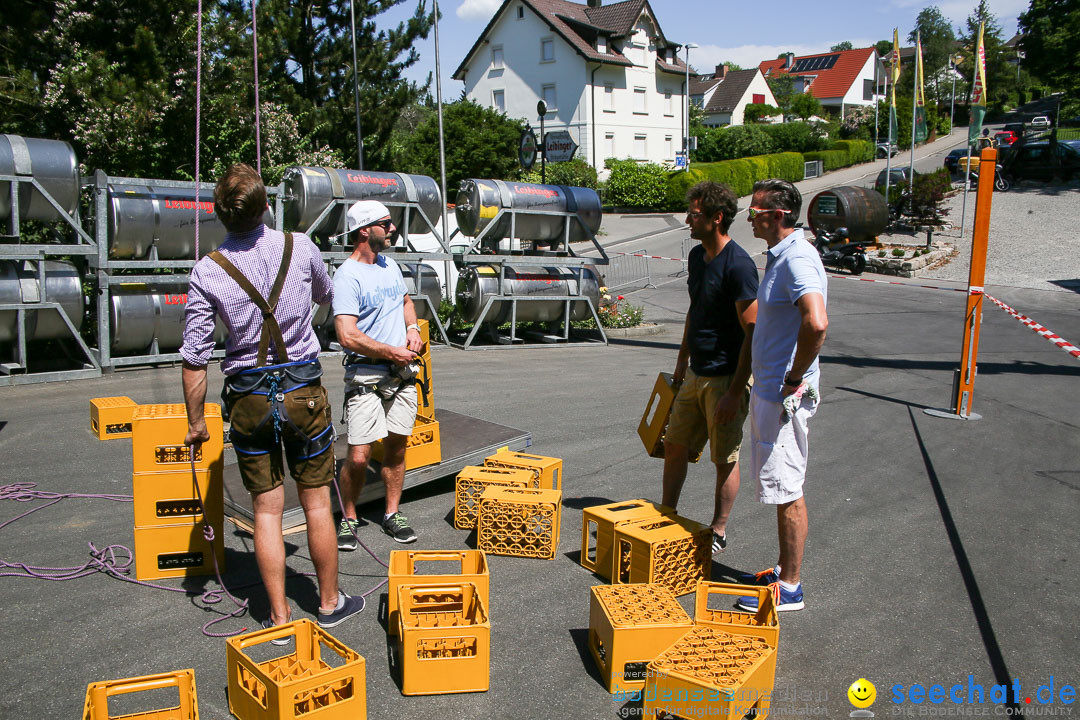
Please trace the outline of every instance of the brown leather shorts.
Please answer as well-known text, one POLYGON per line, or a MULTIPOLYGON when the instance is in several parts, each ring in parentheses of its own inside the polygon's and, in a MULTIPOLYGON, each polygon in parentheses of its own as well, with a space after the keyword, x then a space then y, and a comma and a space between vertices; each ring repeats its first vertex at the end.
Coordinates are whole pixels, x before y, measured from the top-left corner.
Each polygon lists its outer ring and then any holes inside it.
MULTIPOLYGON (((244 449, 235 446, 240 472, 245 488, 254 495, 274 489, 283 483, 284 471, 282 451, 291 475, 298 485, 309 487, 320 487, 332 483, 335 466, 335 457, 332 445, 314 456, 305 456, 306 438, 302 437, 286 422, 280 422, 280 438, 275 438, 275 427, 272 419, 260 425, 270 410, 269 396, 251 393, 229 396, 231 430, 244 435, 244 449)), ((285 410, 293 425, 309 438, 314 438, 331 429, 332 414, 326 390, 317 381, 284 394, 285 410)))

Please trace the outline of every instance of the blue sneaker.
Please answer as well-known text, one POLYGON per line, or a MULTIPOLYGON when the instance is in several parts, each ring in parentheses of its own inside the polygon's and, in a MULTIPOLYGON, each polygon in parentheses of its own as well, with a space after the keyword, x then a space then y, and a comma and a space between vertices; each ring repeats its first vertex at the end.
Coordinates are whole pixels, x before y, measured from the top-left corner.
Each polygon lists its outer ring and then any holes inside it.
POLYGON ((745 585, 751 585, 766 586, 778 582, 779 578, 773 567, 767 569, 756 573, 741 574, 740 582, 745 585))
POLYGON ((366 602, 362 596, 353 597, 339 590, 339 594, 343 601, 341 607, 330 613, 324 613, 320 611, 318 614, 318 626, 325 629, 334 627, 351 617, 359 613, 365 608, 366 602))
MULTIPOLYGON (((769 585, 773 595, 776 612, 800 610, 805 608, 801 583, 792 591, 788 591, 777 582, 769 585)), ((743 596, 737 600, 736 605, 741 609, 751 612, 757 612, 759 608, 759 601, 757 596, 743 596)))

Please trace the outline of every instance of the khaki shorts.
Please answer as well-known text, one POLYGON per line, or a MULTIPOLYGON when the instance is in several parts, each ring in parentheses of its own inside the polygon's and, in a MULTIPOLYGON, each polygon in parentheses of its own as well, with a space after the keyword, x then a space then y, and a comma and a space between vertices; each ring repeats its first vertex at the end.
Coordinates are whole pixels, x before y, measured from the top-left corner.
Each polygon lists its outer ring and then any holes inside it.
MULTIPOLYGON (((281 424, 280 441, 275 438, 274 423, 272 419, 256 430, 269 411, 270 404, 267 396, 255 394, 237 395, 231 403, 230 416, 231 428, 240 433, 250 436, 252 445, 260 450, 259 454, 237 451, 238 466, 244 486, 251 494, 259 494, 273 489, 283 484, 284 472, 282 449, 291 475, 298 485, 309 487, 320 487, 332 483, 335 464, 335 457, 332 445, 314 457, 304 457, 302 440, 288 424, 281 424)), ((289 419, 311 439, 332 428, 332 416, 326 390, 316 381, 311 384, 286 393, 284 403, 289 419)))
POLYGON ((710 377, 698 376, 688 369, 673 406, 664 440, 688 447, 691 458, 699 455, 708 441, 711 448, 711 459, 716 464, 737 462, 743 435, 743 425, 748 413, 751 383, 745 388, 737 415, 731 422, 719 426, 714 420, 716 406, 721 396, 729 389, 732 375, 710 377))
POLYGON ((753 472, 758 481, 758 501, 767 504, 786 504, 802 497, 808 454, 808 421, 815 413, 821 400, 810 400, 804 397, 794 416, 781 424, 782 404, 762 398, 758 393, 753 393, 751 400, 751 452, 753 472))
MULTIPOLYGON (((407 436, 411 435, 415 423, 417 408, 417 395, 415 381, 406 381, 406 386, 391 399, 385 400, 376 392, 351 396, 346 404, 345 415, 347 420, 349 445, 365 445, 386 438, 389 433, 407 436)), ((345 381, 346 393, 358 385, 375 383, 386 377, 387 371, 364 368, 362 372, 347 371, 345 381)))

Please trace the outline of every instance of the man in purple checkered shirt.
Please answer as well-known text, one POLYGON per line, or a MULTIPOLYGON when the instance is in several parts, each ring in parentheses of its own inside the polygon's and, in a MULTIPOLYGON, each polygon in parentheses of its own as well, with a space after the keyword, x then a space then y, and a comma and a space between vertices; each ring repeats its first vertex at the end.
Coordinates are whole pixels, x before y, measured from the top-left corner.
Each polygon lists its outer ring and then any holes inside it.
MULTIPOLYGON (((255 520, 254 540, 256 560, 270 603, 270 617, 262 623, 265 628, 290 622, 291 613, 285 593, 285 554, 281 523, 284 506, 282 450, 305 514, 309 547, 318 579, 320 602, 318 621, 321 627, 332 627, 364 609, 364 599, 340 592, 337 580, 338 556, 330 493, 335 463, 331 412, 318 361, 320 346, 312 328, 312 302, 325 305, 332 301, 332 284, 316 246, 303 234, 283 234, 261 223, 266 206, 266 190, 257 172, 245 164, 232 165, 214 188, 214 210, 229 233, 219 248, 196 263, 191 272, 184 333, 182 378, 189 426, 185 444, 197 445, 209 439, 204 416, 208 362, 211 357, 216 314, 230 333, 221 368, 226 377, 223 397, 241 477, 252 498, 255 520)), ((274 644, 288 644, 289 638, 275 638, 274 644)))

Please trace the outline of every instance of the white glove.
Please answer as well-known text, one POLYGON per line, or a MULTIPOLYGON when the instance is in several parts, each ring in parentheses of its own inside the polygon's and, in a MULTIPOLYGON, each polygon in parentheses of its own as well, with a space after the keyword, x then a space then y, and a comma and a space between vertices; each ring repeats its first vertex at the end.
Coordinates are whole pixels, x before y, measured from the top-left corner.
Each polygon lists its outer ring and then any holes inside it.
POLYGON ((818 391, 812 386, 805 383, 801 383, 792 394, 784 398, 782 402, 783 410, 780 419, 781 424, 788 422, 794 415, 805 396, 811 400, 817 400, 818 396, 818 391))

